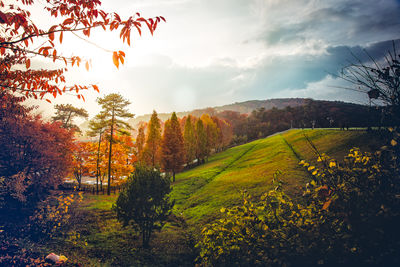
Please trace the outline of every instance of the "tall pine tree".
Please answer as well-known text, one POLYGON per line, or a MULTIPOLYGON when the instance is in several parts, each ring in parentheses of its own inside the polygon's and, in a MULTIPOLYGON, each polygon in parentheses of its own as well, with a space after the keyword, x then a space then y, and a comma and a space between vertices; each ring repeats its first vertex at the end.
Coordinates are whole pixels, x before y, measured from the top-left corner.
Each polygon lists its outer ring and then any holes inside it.
POLYGON ((138 130, 138 133, 136 139, 136 145, 137 153, 136 155, 138 159, 138 161, 142 161, 143 157, 143 153, 145 142, 146 140, 144 131, 145 127, 142 125, 141 125, 138 130))
POLYGON ((163 136, 162 141, 162 161, 164 169, 168 172, 172 172, 173 178, 174 183, 175 181, 175 173, 182 170, 184 161, 185 159, 184 142, 181 130, 180 124, 177 117, 174 111, 171 117, 165 124, 163 136))
POLYGON ((189 115, 186 119, 185 125, 184 128, 184 146, 186 154, 186 164, 188 165, 192 164, 193 161, 196 157, 196 137, 194 127, 192 120, 192 117, 189 115))
POLYGON ((158 167, 160 164, 160 160, 161 132, 161 124, 156 111, 154 110, 148 125, 146 142, 144 150, 144 157, 147 164, 153 167, 158 167))
POLYGON ((111 191, 110 185, 111 181, 111 172, 112 154, 113 136, 115 127, 121 128, 126 128, 131 129, 130 125, 122 119, 131 118, 134 116, 133 114, 128 112, 127 107, 130 103, 129 101, 123 98, 120 94, 113 93, 107 95, 102 98, 97 99, 98 104, 102 107, 102 109, 99 115, 103 117, 105 122, 110 128, 109 150, 108 165, 108 181, 107 194, 110 195, 111 191))
POLYGON ((200 163, 204 162, 205 157, 208 155, 207 146, 207 135, 206 131, 204 127, 203 121, 200 119, 198 119, 196 123, 196 158, 198 159, 198 163, 200 163))
POLYGON ((56 109, 56 115, 52 117, 53 121, 61 121, 62 123, 62 127, 66 129, 72 129, 72 128, 79 132, 80 132, 80 130, 78 126, 73 123, 74 118, 79 117, 85 118, 86 119, 88 118, 88 114, 86 110, 82 108, 77 108, 73 106, 70 104, 58 104, 53 107, 56 109))

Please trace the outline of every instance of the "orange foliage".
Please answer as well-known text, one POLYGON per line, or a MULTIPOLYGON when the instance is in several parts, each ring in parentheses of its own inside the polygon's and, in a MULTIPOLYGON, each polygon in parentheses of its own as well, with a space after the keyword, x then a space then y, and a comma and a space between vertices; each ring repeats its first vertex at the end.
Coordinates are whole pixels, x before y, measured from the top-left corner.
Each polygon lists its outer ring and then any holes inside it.
MULTIPOLYGON (((166 21, 162 16, 146 19, 141 17, 139 13, 122 20, 117 13, 109 13, 99 8, 102 3, 98 0, 85 1, 67 0, 46 0, 45 10, 52 18, 63 18, 61 23, 52 25, 49 29, 39 28, 32 19, 28 7, 35 4, 35 0, 16 0, 13 4, 9 4, 5 1, 0 0, 0 23, 3 27, 0 37, 0 54, 2 59, 0 63, 0 90, 6 90, 20 93, 26 98, 42 99, 50 95, 55 97, 66 92, 74 92, 79 99, 84 98, 80 91, 92 88, 99 92, 97 85, 78 85, 66 86, 65 72, 71 67, 85 64, 86 69, 90 69, 90 61, 77 56, 68 57, 63 55, 58 51, 63 41, 64 32, 79 32, 89 38, 92 29, 99 28, 105 31, 120 30, 120 39, 130 45, 131 30, 137 31, 141 36, 141 28, 144 23, 152 35, 161 20, 166 21), (53 62, 61 62, 66 67, 57 69, 55 65, 48 69, 34 70, 30 69, 32 57, 50 58, 53 62), (16 65, 25 67, 16 69, 16 65), (42 44, 36 48, 38 43, 42 44)), ((112 51, 112 57, 113 63, 117 68, 124 63, 125 53, 121 51, 112 51)))

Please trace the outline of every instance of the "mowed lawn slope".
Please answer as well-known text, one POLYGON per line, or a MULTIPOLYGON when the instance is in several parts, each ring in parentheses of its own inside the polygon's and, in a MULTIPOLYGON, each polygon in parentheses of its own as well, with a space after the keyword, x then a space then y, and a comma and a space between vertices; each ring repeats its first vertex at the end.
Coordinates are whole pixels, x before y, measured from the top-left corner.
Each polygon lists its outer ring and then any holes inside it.
POLYGON ((211 156, 205 164, 181 173, 177 175, 171 196, 176 202, 173 212, 184 216, 191 225, 210 222, 219 216, 221 207, 229 207, 238 204, 242 201, 242 192, 245 190, 256 197, 272 188, 272 179, 275 172, 280 171, 280 179, 284 181, 286 189, 295 197, 309 177, 306 171, 298 165, 300 158, 315 163, 316 155, 306 139, 305 135, 314 143, 318 150, 340 160, 352 147, 357 146, 364 150, 370 150, 379 146, 379 142, 376 137, 363 131, 317 130, 291 130, 284 133, 258 140, 239 146, 231 148, 223 152, 211 156))

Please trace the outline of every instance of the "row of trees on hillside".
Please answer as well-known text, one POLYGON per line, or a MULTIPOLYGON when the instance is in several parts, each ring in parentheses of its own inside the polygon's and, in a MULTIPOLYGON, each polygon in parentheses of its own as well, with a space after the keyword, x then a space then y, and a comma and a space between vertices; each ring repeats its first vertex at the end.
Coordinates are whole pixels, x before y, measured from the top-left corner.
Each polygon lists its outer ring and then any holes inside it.
POLYGON ((154 167, 161 167, 166 171, 171 173, 175 181, 175 173, 181 170, 185 165, 190 166, 196 162, 200 163, 204 162, 211 153, 219 151, 227 147, 230 143, 233 135, 231 126, 227 121, 214 116, 210 117, 208 114, 204 114, 199 118, 190 115, 178 120, 175 111, 172 115, 163 125, 159 119, 155 110, 148 124, 139 126, 136 142, 136 149, 138 160, 154 167))
MULTIPOLYGON (((158 117, 157 112, 154 111, 149 122, 140 126, 135 143, 131 135, 132 128, 124 119, 134 117, 127 109, 130 103, 119 94, 110 94, 96 100, 103 108, 89 123, 88 135, 97 139, 97 141, 76 141, 73 146, 73 165, 71 173, 80 187, 84 176, 96 176, 96 193, 103 189, 104 180, 107 176, 107 194, 111 193, 111 183, 118 184, 134 170, 134 164, 138 160, 143 164, 171 173, 175 181, 175 174, 180 171, 186 166, 204 162, 211 153, 220 151, 231 143, 232 135, 232 126, 225 120, 204 113, 200 119, 190 115, 181 119, 177 117, 175 113, 164 124, 158 117)), ((74 131, 79 131, 73 120, 77 117, 87 117, 87 112, 83 109, 76 108, 71 105, 55 105, 56 113, 52 121, 59 121, 61 127, 74 131)))
POLYGON ((340 128, 357 127, 386 126, 390 125, 390 121, 384 116, 383 107, 371 107, 347 103, 327 101, 316 101, 309 99, 305 105, 296 107, 287 107, 283 109, 274 108, 267 110, 263 108, 255 110, 248 115, 232 111, 226 111, 217 113, 218 117, 225 119, 231 123, 233 131, 236 136, 235 140, 238 139, 246 141, 267 136, 271 134, 292 128, 328 128, 333 127, 340 128))

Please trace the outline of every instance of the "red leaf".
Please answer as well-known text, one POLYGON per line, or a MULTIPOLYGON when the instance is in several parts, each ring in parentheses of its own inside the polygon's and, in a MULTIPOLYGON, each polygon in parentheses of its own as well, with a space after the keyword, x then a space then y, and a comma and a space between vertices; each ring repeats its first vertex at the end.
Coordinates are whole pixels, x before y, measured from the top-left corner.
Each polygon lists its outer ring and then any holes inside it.
POLYGON ((30 65, 30 59, 27 59, 25 63, 27 69, 29 69, 30 65))
POLYGON ((64 20, 65 21, 61 24, 66 25, 73 23, 74 21, 74 19, 72 18, 66 18, 68 19, 64 20))
POLYGON ((52 40, 53 42, 54 38, 54 32, 50 32, 49 35, 50 40, 52 40))

